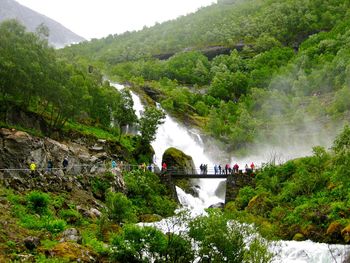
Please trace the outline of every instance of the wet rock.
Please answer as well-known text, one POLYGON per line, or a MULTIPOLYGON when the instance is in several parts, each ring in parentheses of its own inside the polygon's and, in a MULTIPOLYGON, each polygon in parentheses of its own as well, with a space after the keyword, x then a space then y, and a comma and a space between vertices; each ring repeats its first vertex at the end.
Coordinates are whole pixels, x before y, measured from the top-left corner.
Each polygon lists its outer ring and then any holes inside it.
POLYGON ((218 186, 216 190, 215 191, 215 195, 219 197, 221 199, 225 199, 226 189, 226 181, 221 181, 218 186))
POLYGON ((28 236, 30 237, 26 237, 23 242, 24 242, 25 247, 30 250, 32 250, 38 247, 40 243, 40 239, 38 237, 28 236))
POLYGON ((192 195, 194 197, 198 198, 199 196, 200 187, 197 185, 193 186, 192 186, 188 189, 188 193, 192 195))
POLYGON ((220 202, 209 206, 209 208, 220 208, 220 209, 224 208, 225 204, 222 202, 220 202))

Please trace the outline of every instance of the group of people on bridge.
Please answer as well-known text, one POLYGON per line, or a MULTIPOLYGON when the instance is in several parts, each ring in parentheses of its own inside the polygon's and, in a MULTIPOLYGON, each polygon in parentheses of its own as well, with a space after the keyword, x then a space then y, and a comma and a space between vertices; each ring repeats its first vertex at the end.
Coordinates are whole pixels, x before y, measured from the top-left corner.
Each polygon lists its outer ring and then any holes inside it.
MULTIPOLYGON (((227 163, 224 167, 220 164, 219 165, 215 164, 214 165, 213 170, 214 168, 214 174, 217 175, 223 174, 225 175, 238 173, 240 172, 239 167, 239 166, 236 162, 231 168, 230 164, 227 163)), ((255 169, 255 164, 252 162, 249 167, 247 163, 244 168, 246 173, 250 173, 254 171, 255 169)), ((200 174, 208 174, 208 165, 206 164, 201 164, 199 168, 200 168, 200 174)))

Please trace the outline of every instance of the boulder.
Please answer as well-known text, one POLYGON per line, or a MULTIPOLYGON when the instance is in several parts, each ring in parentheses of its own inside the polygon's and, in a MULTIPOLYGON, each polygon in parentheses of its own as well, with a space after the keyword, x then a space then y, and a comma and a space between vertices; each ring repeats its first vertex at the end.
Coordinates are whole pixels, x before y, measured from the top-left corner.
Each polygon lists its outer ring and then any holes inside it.
POLYGON ((293 240, 296 241, 301 241, 305 240, 305 236, 301 233, 297 233, 293 236, 293 240))
POLYGON ((60 240, 61 243, 64 242, 72 241, 77 243, 81 244, 82 238, 78 230, 74 228, 69 228, 71 229, 66 229, 62 234, 62 236, 60 240))
POLYGON ((213 204, 208 207, 211 208, 220 208, 221 209, 225 207, 225 204, 222 202, 218 202, 220 203, 213 204))
POLYGON ((218 186, 216 190, 215 191, 215 195, 219 197, 221 199, 225 199, 226 191, 226 181, 221 181, 218 186))
POLYGON ((247 211, 255 215, 266 215, 273 207, 272 201, 268 198, 267 194, 263 193, 264 194, 259 194, 253 197, 249 202, 247 207, 246 208, 247 211))
POLYGON ((77 262, 97 262, 96 257, 97 259, 97 255, 91 250, 76 243, 68 242, 63 242, 58 244, 53 248, 47 252, 51 257, 68 259, 66 260, 77 262))
POLYGON ((326 234, 329 240, 329 242, 336 242, 337 240, 341 240, 341 232, 343 227, 341 223, 337 221, 334 221, 329 225, 327 229, 326 234))
POLYGON ((180 172, 190 173, 194 173, 195 171, 195 166, 192 157, 173 147, 171 147, 166 150, 163 155, 162 159, 162 163, 166 162, 168 169, 175 169, 179 171, 180 172))
POLYGON ((346 243, 350 243, 350 223, 349 225, 341 230, 341 234, 343 238, 346 243))

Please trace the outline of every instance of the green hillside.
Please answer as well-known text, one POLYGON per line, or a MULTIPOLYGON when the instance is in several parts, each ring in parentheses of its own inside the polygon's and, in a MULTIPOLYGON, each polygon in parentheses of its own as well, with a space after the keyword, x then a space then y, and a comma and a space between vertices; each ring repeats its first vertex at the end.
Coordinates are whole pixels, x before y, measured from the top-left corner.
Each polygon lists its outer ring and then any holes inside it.
POLYGON ((348 13, 349 1, 308 1, 304 0, 274 1, 222 1, 184 17, 135 32, 131 32, 83 43, 63 50, 63 54, 70 58, 82 56, 100 66, 104 65, 106 72, 115 79, 128 82, 147 91, 152 90, 151 95, 170 113, 199 126, 210 135, 219 139, 231 150, 247 150, 258 142, 266 142, 279 145, 287 139, 298 142, 310 134, 325 138, 332 137, 348 116, 349 104, 345 98, 350 94, 348 75, 349 55, 348 39, 350 19, 348 13), (218 47, 217 55, 213 58, 207 51, 214 46, 218 47), (229 54, 220 54, 220 46, 231 49, 229 54), (167 53, 169 58, 165 60, 156 59, 167 53), (284 136, 282 130, 287 130, 288 134, 284 136))
POLYGON ((119 35, 110 35, 103 39, 83 43, 69 50, 80 52, 93 59, 107 61, 112 64, 127 60, 133 60, 159 54, 171 52, 179 52, 184 50, 201 48, 211 46, 221 45, 233 48, 237 43, 255 44, 266 38, 266 36, 273 38, 284 45, 296 47, 308 36, 317 32, 328 31, 346 16, 349 5, 348 1, 337 1, 333 0, 321 1, 291 0, 286 1, 268 0, 228 0, 200 9, 196 13, 180 17, 175 20, 156 25, 137 32, 129 32, 119 35))

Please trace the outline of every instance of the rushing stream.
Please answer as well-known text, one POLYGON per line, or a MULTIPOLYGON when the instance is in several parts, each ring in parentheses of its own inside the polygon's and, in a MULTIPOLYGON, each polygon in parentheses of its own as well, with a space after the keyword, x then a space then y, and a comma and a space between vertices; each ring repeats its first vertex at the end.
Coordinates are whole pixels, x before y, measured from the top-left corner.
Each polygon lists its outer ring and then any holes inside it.
MULTIPOLYGON (((214 147, 216 145, 205 145, 201 138, 200 133, 193 129, 188 129, 167 114, 165 121, 157 130, 156 140, 151 144, 155 151, 155 157, 154 162, 161 168, 162 156, 165 150, 170 147, 174 147, 182 151, 193 158, 194 162, 197 168, 202 163, 208 164, 208 167, 220 162, 222 166, 227 161, 233 162, 225 153, 219 153, 219 150, 214 147), (210 156, 210 152, 216 153, 210 156), (226 158, 227 160, 221 159, 219 158, 226 158)), ((273 244, 270 249, 277 255, 273 262, 274 263, 334 263, 332 262, 341 263, 345 258, 345 254, 349 246, 323 244, 310 241, 280 241, 273 244)), ((225 201, 214 193, 222 180, 218 179, 202 179, 195 183, 200 186, 199 197, 197 198, 185 193, 179 188, 177 188, 177 193, 181 204, 185 207, 190 209, 193 215, 198 215, 203 213, 204 209, 213 204, 225 201)), ((134 103, 134 108, 139 118, 144 108, 139 97, 135 93, 131 92, 134 103)), ((169 221, 163 220, 155 225, 168 232, 169 221)), ((120 90, 124 86, 114 83, 110 83, 120 90)), ((255 156, 253 161, 260 160, 265 160, 255 156)), ((242 168, 245 162, 242 161, 239 164, 242 168)))

